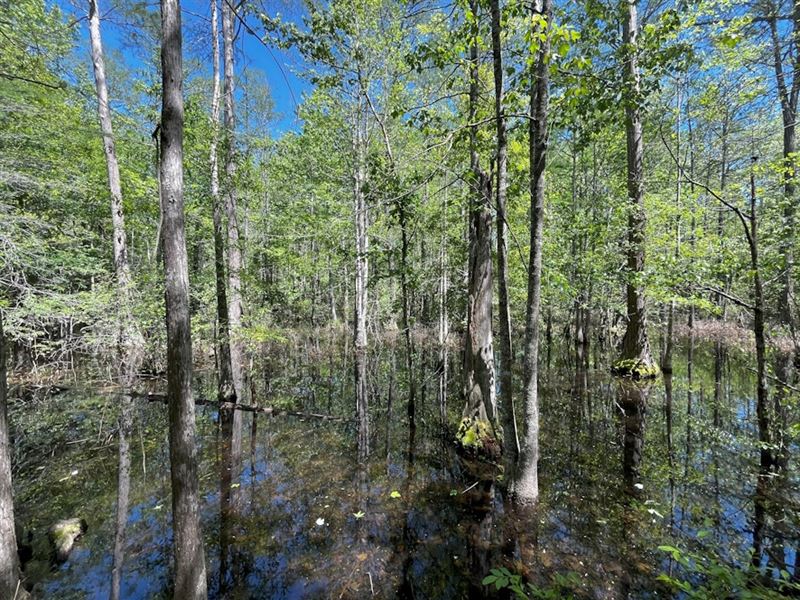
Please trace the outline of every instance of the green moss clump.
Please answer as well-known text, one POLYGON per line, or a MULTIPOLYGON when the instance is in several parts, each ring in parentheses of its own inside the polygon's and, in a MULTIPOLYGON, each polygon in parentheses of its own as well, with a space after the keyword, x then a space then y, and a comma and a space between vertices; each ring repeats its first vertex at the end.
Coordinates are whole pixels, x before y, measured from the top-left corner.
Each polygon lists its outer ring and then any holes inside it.
POLYGON ((656 363, 648 363, 638 359, 621 359, 616 361, 612 364, 611 371, 613 375, 624 377, 629 377, 634 380, 639 380, 654 379, 658 377, 660 373, 660 369, 656 363))
POLYGON ((73 518, 63 520, 56 523, 48 529, 48 538, 51 544, 54 559, 58 562, 62 562, 66 561, 74 545, 76 539, 80 537, 87 529, 87 522, 83 519, 73 518))
POLYGON ((488 421, 477 418, 464 417, 461 421, 456 434, 456 440, 463 448, 477 451, 483 449, 487 443, 490 443, 493 439, 491 432, 491 427, 488 421))

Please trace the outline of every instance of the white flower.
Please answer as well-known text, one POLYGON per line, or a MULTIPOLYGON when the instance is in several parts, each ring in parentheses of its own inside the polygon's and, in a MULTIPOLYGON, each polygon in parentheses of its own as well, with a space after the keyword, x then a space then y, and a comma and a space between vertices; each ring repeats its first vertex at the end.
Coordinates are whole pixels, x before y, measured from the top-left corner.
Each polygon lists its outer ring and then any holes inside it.
POLYGON ((319 526, 323 526, 327 523, 325 523, 325 519, 320 517, 316 519, 316 525, 319 526))

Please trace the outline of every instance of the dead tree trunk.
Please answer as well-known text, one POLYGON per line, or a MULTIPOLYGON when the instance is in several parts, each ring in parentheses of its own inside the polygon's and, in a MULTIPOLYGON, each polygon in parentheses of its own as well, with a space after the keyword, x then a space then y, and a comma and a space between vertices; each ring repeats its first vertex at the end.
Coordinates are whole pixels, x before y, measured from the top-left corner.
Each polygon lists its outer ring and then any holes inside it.
POLYGON ((627 48, 624 67, 624 92, 626 117, 627 183, 629 206, 627 248, 627 327, 623 341, 620 359, 612 367, 613 373, 638 379, 656 377, 659 369, 652 359, 647 332, 645 296, 641 280, 644 270, 645 253, 644 248, 646 215, 644 210, 642 124, 640 102, 640 80, 637 57, 638 20, 637 15, 637 0, 624 0, 626 8, 623 24, 623 42, 627 48))
POLYGON ((162 63, 161 162, 162 205, 167 335, 167 367, 169 410, 171 475, 175 569, 174 597, 189 599, 203 599, 207 597, 206 569, 199 515, 199 502, 195 437, 195 409, 192 394, 192 349, 189 304, 188 266, 184 227, 183 186, 183 151, 182 40, 180 5, 179 0, 161 0, 162 39, 161 57, 162 63))
POLYGON ((217 311, 218 396, 219 402, 236 402, 236 390, 233 380, 230 339, 229 309, 227 299, 222 211, 219 187, 218 158, 218 136, 220 104, 219 57, 219 44, 217 0, 211 0, 213 83, 211 120, 212 134, 209 153, 210 159, 210 190, 212 199, 215 264, 215 284, 217 311))
POLYGON ((225 180, 227 224, 229 300, 228 304, 231 364, 236 398, 241 400, 243 387, 243 347, 241 339, 241 331, 243 311, 241 284, 241 274, 242 260, 237 212, 236 181, 235 115, 234 108, 234 43, 233 8, 227 0, 222 1, 222 11, 224 66, 224 124, 226 136, 226 145, 225 180))
POLYGON ((543 232, 545 188, 545 173, 549 134, 548 130, 550 29, 552 14, 552 0, 542 0, 541 12, 547 24, 546 35, 539 48, 530 88, 529 150, 531 167, 530 178, 530 245, 524 367, 524 386, 525 408, 524 432, 519 464, 513 483, 513 494, 516 502, 523 504, 534 504, 538 499, 539 417, 538 386, 539 323, 540 314, 543 232))

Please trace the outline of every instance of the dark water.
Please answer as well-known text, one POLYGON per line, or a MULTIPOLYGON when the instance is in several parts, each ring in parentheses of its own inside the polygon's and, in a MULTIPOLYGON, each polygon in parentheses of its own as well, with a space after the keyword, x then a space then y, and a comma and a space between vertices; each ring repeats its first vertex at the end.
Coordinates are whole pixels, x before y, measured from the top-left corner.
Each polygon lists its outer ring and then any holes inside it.
MULTIPOLYGON (((387 368, 379 370, 372 406, 372 454, 363 469, 356 462, 355 431, 346 423, 239 412, 223 419, 211 405, 198 407, 199 474, 210 596, 230 598, 482 598, 491 592, 480 583, 492 568, 505 566, 558 597, 626 598, 671 597, 675 591, 659 580, 664 574, 701 584, 703 579, 658 546, 670 545, 742 570, 754 562, 768 581, 796 574, 798 540, 798 476, 792 455, 786 477, 757 484, 758 457, 753 379, 749 370, 733 359, 727 367, 721 402, 714 402, 713 364, 703 357, 695 361, 693 388, 688 386, 684 359, 676 359, 676 374, 646 389, 622 387, 604 372, 552 369, 542 383, 541 504, 535 511, 518 514, 503 504, 502 483, 477 483, 459 462, 441 431, 435 397, 429 391, 415 430, 408 429, 401 379, 387 368), (393 400, 391 427, 387 427, 387 405, 390 389, 393 400)), ((11 409, 16 459, 15 476, 18 521, 34 552, 25 572, 37 595, 49 598, 108 598, 111 583, 119 461, 130 462, 130 501, 125 532, 122 598, 154 598, 170 596, 171 529, 166 405, 137 399, 131 407, 130 453, 119 451, 120 399, 87 386, 49 397, 17 399, 11 409), (89 527, 65 564, 51 568, 46 531, 51 523, 66 517, 85 517, 89 527)), ((276 374, 261 404, 286 404, 298 409, 351 416, 347 379, 316 365, 300 375, 276 374)), ((198 396, 212 397, 210 382, 199 385, 198 396)))

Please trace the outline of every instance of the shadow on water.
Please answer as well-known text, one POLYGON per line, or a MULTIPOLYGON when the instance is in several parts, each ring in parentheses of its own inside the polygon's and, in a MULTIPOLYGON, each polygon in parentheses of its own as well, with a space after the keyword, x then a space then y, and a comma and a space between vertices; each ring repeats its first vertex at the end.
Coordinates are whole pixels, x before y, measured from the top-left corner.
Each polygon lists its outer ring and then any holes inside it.
MULTIPOLYGON (((755 563, 768 578, 783 570, 793 573, 797 562, 798 476, 792 461, 782 479, 759 473, 751 374, 728 356, 728 381, 715 381, 713 353, 694 353, 691 385, 676 358, 674 375, 647 388, 621 383, 598 371, 552 369, 542 390, 541 503, 524 514, 509 508, 502 495, 503 482, 477 481, 462 467, 440 431, 440 402, 420 403, 413 428, 403 418, 405 373, 390 358, 376 370, 369 439, 372 454, 359 462, 357 424, 198 407, 198 447, 201 506, 211 598, 484 598, 496 593, 480 584, 491 568, 506 567, 539 587, 589 598, 665 597, 671 592, 656 580, 660 573, 680 576, 682 567, 658 546, 711 547, 731 565, 755 563)), ((119 585, 119 598, 168 598, 171 578, 171 532, 166 406, 75 390, 28 405, 12 404, 20 529, 32 540, 33 558, 24 565, 27 578, 41 598, 105 598, 119 585), (55 520, 84 517, 90 526, 65 563, 51 571, 45 531, 55 520)), ((319 366, 314 393, 303 391, 296 409, 352 416, 347 363, 336 372, 327 356, 319 366)), ((263 404, 291 403, 297 395, 292 373, 271 373, 263 404)))

